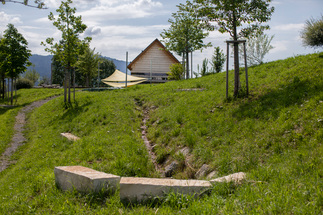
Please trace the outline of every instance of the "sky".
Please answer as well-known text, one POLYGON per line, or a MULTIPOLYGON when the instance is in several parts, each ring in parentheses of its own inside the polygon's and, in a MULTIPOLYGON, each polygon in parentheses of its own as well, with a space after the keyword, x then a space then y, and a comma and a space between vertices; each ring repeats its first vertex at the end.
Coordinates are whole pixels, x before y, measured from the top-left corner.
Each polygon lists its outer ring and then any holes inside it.
MULTIPOLYGON (((92 36, 91 48, 95 48, 96 52, 100 53, 101 55, 125 61, 127 51, 129 54, 129 61, 131 61, 145 49, 155 38, 162 39, 160 33, 169 28, 169 20, 172 14, 177 11, 176 5, 187 2, 185 0, 74 0, 73 6, 77 8, 76 16, 81 15, 83 21, 88 27, 82 37, 87 36, 92 36)), ((311 18, 319 19, 323 14, 323 0, 273 0, 271 4, 275 7, 275 11, 268 23, 271 29, 264 32, 270 36, 275 35, 271 43, 274 47, 265 58, 265 62, 316 52, 323 49, 315 49, 303 46, 300 33, 304 26, 305 21, 311 18)), ((49 12, 53 12, 57 16, 56 9, 60 6, 60 1, 56 0, 45 0, 45 4, 49 8, 41 10, 14 3, 7 3, 4 5, 0 5, 0 34, 4 33, 8 23, 12 23, 27 40, 32 54, 49 55, 40 44, 44 40, 49 37, 54 37, 55 41, 59 41, 61 33, 51 23, 48 19, 49 12)), ((215 31, 210 33, 205 42, 211 42, 214 47, 199 51, 194 52, 193 57, 194 70, 196 70, 197 64, 202 64, 203 59, 207 58, 211 59, 215 46, 219 46, 226 51, 226 40, 230 39, 229 34, 222 34, 215 31)), ((231 67, 234 60, 230 60, 231 67)))

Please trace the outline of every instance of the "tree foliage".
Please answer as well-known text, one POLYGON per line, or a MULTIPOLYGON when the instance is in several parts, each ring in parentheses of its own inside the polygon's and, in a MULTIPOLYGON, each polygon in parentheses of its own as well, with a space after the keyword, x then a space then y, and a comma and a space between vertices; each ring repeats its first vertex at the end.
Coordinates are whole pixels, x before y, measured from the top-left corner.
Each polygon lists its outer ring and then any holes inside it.
POLYGON ((224 64, 226 59, 224 54, 222 50, 221 51, 220 47, 215 47, 214 53, 210 62, 212 67, 212 73, 218 73, 222 71, 223 67, 224 64))
POLYGON ((175 64, 172 64, 170 67, 170 72, 166 74, 168 74, 168 79, 171 80, 179 80, 183 77, 184 73, 183 66, 179 63, 175 64))
POLYGON ((186 59, 186 76, 189 77, 189 53, 212 45, 209 43, 205 45, 203 41, 209 34, 204 32, 197 17, 191 16, 190 12, 194 10, 194 6, 187 8, 185 5, 181 4, 177 6, 179 10, 175 13, 172 14, 173 19, 169 19, 168 21, 171 25, 169 29, 162 32, 161 35, 165 44, 166 48, 172 51, 174 51, 179 55, 184 55, 186 59), (190 11, 185 11, 189 9, 190 11))
POLYGON ((4 65, 4 63, 7 57, 6 52, 6 47, 4 38, 0 34, 0 95, 3 100, 5 96, 5 90, 6 92, 5 85, 6 71, 4 65))
POLYGON ((95 51, 95 49, 91 50, 90 47, 87 47, 82 55, 79 56, 79 59, 76 64, 77 69, 83 76, 85 80, 86 87, 90 87, 90 83, 92 79, 98 71, 99 55, 98 53, 94 53, 95 51))
POLYGON ((30 1, 26 0, 21 1, 17 0, 0 0, 2 4, 9 3, 16 3, 25 5, 29 7, 32 7, 42 9, 46 9, 45 4, 43 0, 34 0, 34 4, 30 4, 30 1))
POLYGON ((301 33, 301 38, 303 39, 303 43, 305 46, 309 46, 315 48, 322 47, 323 45, 323 16, 322 14, 321 18, 316 20, 317 19, 312 18, 308 20, 305 22, 305 26, 301 33))
MULTIPOLYGON (((241 37, 247 38, 253 35, 260 34, 266 29, 270 29, 268 25, 260 25, 268 21, 269 21, 271 16, 274 11, 274 7, 270 7, 271 0, 194 0, 193 3, 187 0, 187 8, 191 8, 193 4, 197 8, 193 14, 201 18, 204 24, 204 28, 211 30, 217 30, 222 33, 229 33, 233 40, 236 41, 241 37)), ((240 88, 239 71, 239 54, 238 43, 234 43, 234 59, 235 81, 234 96, 237 96, 240 88)))
POLYGON ((64 84, 65 72, 65 68, 62 64, 58 59, 57 55, 53 55, 52 62, 52 84, 58 84, 62 86, 64 84))
MULTIPOLYGON (((99 68, 100 72, 100 80, 101 80, 108 77, 113 74, 116 69, 116 67, 113 61, 111 60, 106 59, 104 58, 100 58, 99 68)), ((101 84, 100 82, 99 84, 101 84)))
POLYGON ((14 82, 13 84, 14 79, 18 78, 20 74, 24 72, 30 64, 29 59, 31 52, 28 48, 28 43, 26 39, 18 31, 13 24, 8 24, 7 29, 3 32, 5 33, 1 42, 2 42, 3 49, 0 50, 2 58, 5 56, 1 64, 1 73, 3 73, 4 77, 8 77, 11 78, 11 104, 13 104, 13 98, 14 82))
POLYGON ((82 23, 82 16, 75 16, 76 8, 73 8, 69 5, 74 2, 71 0, 65 0, 67 1, 62 1, 60 7, 56 10, 59 14, 57 19, 51 11, 48 17, 52 22, 53 20, 53 24, 57 29, 61 31, 61 41, 54 43, 54 38, 47 38, 46 43, 42 42, 44 46, 48 45, 50 47, 46 47, 45 50, 56 56, 56 60, 60 62, 65 68, 64 93, 64 102, 70 102, 70 91, 71 81, 70 79, 71 75, 71 71, 77 61, 78 54, 83 51, 85 46, 92 40, 89 36, 83 40, 79 39, 81 33, 82 33, 86 30, 87 26, 82 23), (68 86, 68 98, 66 98, 67 90, 68 86))
POLYGON ((29 69, 25 72, 24 77, 25 78, 31 81, 32 81, 33 85, 35 84, 38 79, 39 79, 40 75, 35 69, 35 68, 34 64, 32 69, 29 69))
MULTIPOLYGON (((271 42, 274 37, 273 35, 271 36, 266 35, 268 34, 261 34, 251 38, 247 40, 246 45, 246 50, 247 60, 248 66, 253 66, 258 65, 264 63, 264 59, 265 55, 269 53, 270 50, 274 48, 271 44, 271 42)), ((239 51, 243 54, 241 55, 244 59, 244 50, 243 46, 239 46, 239 51)))

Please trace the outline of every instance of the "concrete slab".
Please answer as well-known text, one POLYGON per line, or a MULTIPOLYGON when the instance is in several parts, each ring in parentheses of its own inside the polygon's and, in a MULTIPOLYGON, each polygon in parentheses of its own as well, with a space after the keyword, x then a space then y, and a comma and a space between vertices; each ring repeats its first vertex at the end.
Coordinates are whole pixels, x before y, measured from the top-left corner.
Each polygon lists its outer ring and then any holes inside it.
POLYGON ((61 136, 66 137, 68 140, 73 141, 79 140, 80 138, 70 133, 61 133, 61 136))
POLYGON ((55 180, 58 187, 65 191, 71 191, 75 189, 80 192, 85 192, 85 193, 105 191, 114 192, 117 188, 119 184, 120 180, 120 176, 118 176, 101 172, 88 168, 81 166, 58 166, 60 167, 55 167, 54 171, 55 175, 55 180))
POLYGON ((230 175, 218 178, 211 180, 209 181, 213 184, 217 183, 221 183, 225 182, 230 183, 228 182, 240 183, 244 180, 246 179, 246 174, 243 172, 238 172, 240 173, 235 173, 230 175))
POLYGON ((182 180, 170 179, 148 178, 126 177, 122 177, 120 181, 120 199, 124 201, 124 200, 133 202, 136 201, 140 202, 150 198, 151 197, 157 197, 157 196, 161 197, 167 193, 174 192, 182 194, 197 195, 202 193, 213 185, 209 181, 195 180, 182 180))

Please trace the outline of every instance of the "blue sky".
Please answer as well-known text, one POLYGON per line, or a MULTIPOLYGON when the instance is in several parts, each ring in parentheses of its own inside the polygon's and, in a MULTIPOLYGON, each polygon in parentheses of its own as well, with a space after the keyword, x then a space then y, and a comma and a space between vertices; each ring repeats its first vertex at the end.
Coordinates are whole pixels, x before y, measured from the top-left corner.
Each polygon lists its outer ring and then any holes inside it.
MULTIPOLYGON (((180 3, 185 3, 185 0, 85 0, 74 0, 74 5, 77 9, 77 15, 82 15, 83 22, 89 27, 85 33, 86 36, 92 36, 91 47, 96 49, 102 55, 121 60, 125 60, 126 51, 129 51, 129 60, 132 60, 156 38, 160 39, 160 33, 169 27, 168 19, 171 18, 172 13, 177 11, 176 5, 180 3)), ((265 58, 266 61, 270 61, 290 57, 301 54, 314 53, 316 50, 304 47, 300 38, 300 33, 306 20, 312 17, 319 18, 323 13, 323 0, 274 0, 271 4, 275 7, 275 11, 269 24, 272 28, 265 33, 274 36, 272 43, 274 47, 265 58)), ((54 37, 57 41, 60 37, 60 32, 55 29, 47 17, 50 12, 56 13, 55 10, 60 6, 60 1, 54 0, 44 0, 49 9, 43 10, 32 8, 17 4, 9 3, 0 6, 0 34, 4 31, 8 23, 13 23, 18 30, 28 41, 33 54, 47 55, 40 43, 48 37, 54 37)), ((211 32, 205 42, 211 42, 213 46, 219 46, 225 50, 225 40, 230 39, 228 34, 221 34, 218 32, 211 32)), ((208 48, 202 52, 198 51, 194 53, 194 65, 201 64, 204 58, 210 59, 213 52, 213 48, 208 48)))

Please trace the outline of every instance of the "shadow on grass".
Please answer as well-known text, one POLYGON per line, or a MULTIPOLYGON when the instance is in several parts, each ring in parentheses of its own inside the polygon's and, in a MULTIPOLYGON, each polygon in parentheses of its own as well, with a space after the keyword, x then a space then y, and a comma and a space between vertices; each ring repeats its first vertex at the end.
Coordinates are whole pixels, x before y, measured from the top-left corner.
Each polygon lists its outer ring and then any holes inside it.
POLYGON ((81 105, 80 106, 76 100, 75 102, 70 104, 67 106, 64 104, 65 107, 63 107, 67 110, 61 117, 61 119, 72 119, 76 117, 81 113, 84 112, 85 108, 86 108, 92 104, 94 102, 90 101, 87 101, 83 104, 81 105))
POLYGON ((257 99, 250 102, 241 104, 239 108, 233 113, 233 117, 240 119, 248 118, 265 119, 269 117, 273 118, 277 118, 282 108, 285 108, 294 105, 299 105, 303 103, 305 99, 308 99, 319 93, 323 86, 322 84, 315 85, 314 86, 312 82, 304 80, 301 81, 298 77, 295 77, 293 81, 288 85, 281 86, 277 89, 269 92, 266 94, 261 96, 257 99))

